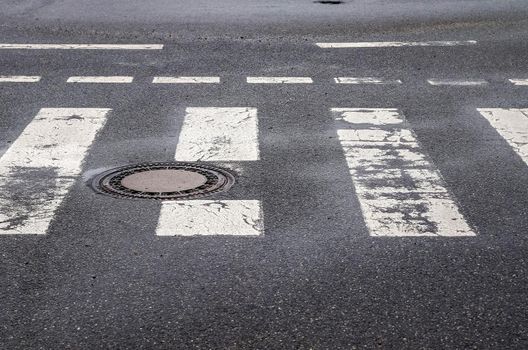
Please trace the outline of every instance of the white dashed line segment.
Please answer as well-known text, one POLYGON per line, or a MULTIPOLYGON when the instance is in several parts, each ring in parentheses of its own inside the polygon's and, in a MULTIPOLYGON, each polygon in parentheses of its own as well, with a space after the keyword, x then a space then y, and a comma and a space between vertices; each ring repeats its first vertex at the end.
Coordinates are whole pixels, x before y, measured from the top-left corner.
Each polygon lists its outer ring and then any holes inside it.
POLYGON ((432 41, 410 42, 397 41, 393 42, 344 42, 322 43, 316 43, 317 46, 321 48, 373 48, 396 47, 405 47, 428 46, 462 46, 473 45, 477 44, 477 41, 471 40, 465 41, 432 41))
POLYGON ((383 85, 387 85, 402 84, 402 81, 398 79, 388 79, 369 77, 338 77, 334 79, 335 83, 340 84, 366 84, 383 85))
POLYGON ((157 84, 216 84, 220 83, 220 77, 190 76, 184 76, 180 77, 154 77, 152 83, 157 84))
POLYGON ((72 76, 67 79, 67 83, 95 83, 112 84, 129 83, 133 82, 134 77, 130 76, 72 76))
POLYGON ((468 80, 446 79, 428 79, 427 81, 430 85, 437 86, 481 86, 488 85, 488 81, 480 79, 472 80, 468 80))
POLYGON ((104 126, 109 109, 83 108, 43 108, 0 159, 0 234, 45 234, 58 208, 81 172, 82 163, 89 148, 100 129, 104 126))
POLYGON ((515 85, 520 86, 528 86, 528 79, 509 79, 509 83, 510 82, 515 85))
POLYGON ((313 83, 312 77, 247 77, 246 82, 252 84, 309 84, 313 83))
POLYGON ((163 49, 164 45, 158 44, 32 44, 0 43, 0 49, 19 49, 42 50, 61 50, 59 49, 68 50, 159 50, 163 49))
POLYGON ((528 109, 512 109, 490 108, 481 108, 477 109, 482 116, 485 117, 490 124, 508 143, 528 166, 528 109))
POLYGON ((0 82, 5 83, 11 83, 9 82, 18 83, 32 83, 39 82, 41 78, 40 76, 5 76, 0 75, 0 82))
POLYGON ((408 126, 403 116, 395 109, 372 109, 332 108, 332 112, 338 126, 338 134, 362 210, 365 221, 371 236, 399 237, 404 236, 474 236, 475 234, 466 222, 448 191, 446 185, 438 171, 422 150, 413 132, 408 126))

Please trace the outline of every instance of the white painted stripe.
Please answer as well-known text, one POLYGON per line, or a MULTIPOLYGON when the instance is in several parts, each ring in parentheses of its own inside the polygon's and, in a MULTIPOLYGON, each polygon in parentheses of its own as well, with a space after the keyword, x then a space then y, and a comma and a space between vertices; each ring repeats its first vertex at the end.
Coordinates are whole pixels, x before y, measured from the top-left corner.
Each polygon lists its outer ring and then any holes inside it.
POLYGON ((135 79, 131 76, 72 76, 67 79, 67 83, 131 83, 135 79))
POLYGON ((0 49, 66 49, 73 50, 77 49, 86 50, 159 50, 163 49, 163 45, 159 44, 22 44, 0 43, 0 49))
POLYGON ((187 108, 183 126, 180 134, 175 157, 176 161, 254 161, 259 159, 258 141, 257 110, 253 108, 238 107, 234 108, 210 107, 202 108, 187 108))
POLYGON ((208 200, 187 200, 181 201, 163 202, 160 216, 156 232, 157 236, 183 236, 222 235, 245 236, 258 236, 263 234, 263 219, 260 201, 256 200, 224 200, 220 201, 208 200))
POLYGON ((256 84, 308 84, 313 83, 312 78, 308 77, 247 77, 247 83, 256 84))
POLYGON ((510 82, 515 85, 522 86, 528 86, 528 79, 509 79, 510 82))
POLYGON ((408 126, 403 116, 396 109, 369 109, 335 108, 331 110, 339 127, 338 134, 368 229, 371 236, 471 236, 475 235, 462 216, 457 205, 451 197, 439 172, 421 149, 412 130, 408 126))
POLYGON ((41 78, 40 76, 0 76, 0 82, 11 82, 24 83, 28 83, 39 82, 41 78))
POLYGON ((220 83, 220 77, 216 77, 212 76, 211 77, 203 76, 183 76, 181 77, 154 77, 152 83, 157 84, 181 84, 198 83, 211 84, 220 83))
POLYGON ((402 84, 402 81, 398 79, 388 79, 369 77, 338 77, 333 80, 338 84, 368 84, 383 85, 398 84, 402 84))
POLYGON ((97 133, 104 126, 109 109, 83 108, 43 108, 0 159, 0 234, 45 234, 56 211, 81 172, 82 162, 97 133))
POLYGON ((322 43, 316 43, 317 46, 321 48, 368 48, 391 47, 398 47, 421 46, 451 46, 468 45, 472 45, 477 44, 477 41, 471 40, 466 41, 433 41, 411 42, 404 42, 400 41, 390 42, 344 42, 322 43))
POLYGON ((481 86, 486 85, 489 83, 485 80, 478 79, 476 80, 466 80, 446 79, 431 79, 427 80, 430 85, 437 86, 481 86))
POLYGON ((511 109, 489 108, 482 108, 477 109, 507 142, 528 166, 528 109, 511 109))

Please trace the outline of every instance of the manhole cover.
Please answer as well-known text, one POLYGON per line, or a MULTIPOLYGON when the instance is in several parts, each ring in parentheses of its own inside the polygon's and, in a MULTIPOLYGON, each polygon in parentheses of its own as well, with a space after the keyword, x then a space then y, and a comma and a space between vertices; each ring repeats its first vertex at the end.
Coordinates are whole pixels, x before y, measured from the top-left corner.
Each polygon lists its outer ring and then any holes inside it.
POLYGON ((226 170, 210 166, 184 163, 174 163, 149 163, 125 166, 108 170, 95 177, 92 181, 92 188, 98 192, 119 197, 134 198, 143 198, 165 200, 187 199, 201 197, 228 190, 234 182, 234 177, 226 170))

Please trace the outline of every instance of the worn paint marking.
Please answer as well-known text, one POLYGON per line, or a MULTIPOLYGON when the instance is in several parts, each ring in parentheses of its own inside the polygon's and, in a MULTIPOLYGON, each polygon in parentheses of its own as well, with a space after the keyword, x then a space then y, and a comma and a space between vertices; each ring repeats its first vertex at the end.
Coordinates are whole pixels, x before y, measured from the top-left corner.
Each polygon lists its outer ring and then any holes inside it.
POLYGON ((200 236, 221 235, 244 236, 258 236, 263 234, 263 216, 260 201, 256 200, 223 200, 219 201, 211 200, 187 200, 185 201, 174 201, 162 203, 161 213, 156 232, 160 236, 200 236))
POLYGON ((480 114, 486 118, 492 127, 496 129, 499 134, 503 137, 528 166, 528 109, 512 109, 490 108, 481 108, 476 110, 478 110, 480 114))
POLYGON ((312 78, 308 77, 247 77, 247 83, 254 84, 309 84, 313 83, 312 78))
POLYGON ((414 133, 409 127, 404 118, 396 109, 369 109, 335 108, 331 110, 338 126, 338 134, 368 229, 371 236, 474 236, 475 234, 466 222, 448 191, 446 185, 439 172, 421 149, 414 133))
POLYGON ((205 76, 182 76, 178 77, 154 77, 152 83, 157 84, 216 84, 220 83, 220 77, 210 76, 211 77, 205 76))
POLYGON ((515 85, 520 86, 528 86, 528 79, 509 79, 509 83, 510 82, 515 85))
POLYGON ((4 76, 0 76, 0 82, 4 82, 23 83, 32 83, 39 82, 41 78, 40 76, 16 76, 14 75, 8 76, 2 75, 4 76))
POLYGON ((316 46, 323 48, 371 48, 394 47, 402 47, 425 46, 461 46, 473 45, 477 44, 477 41, 471 40, 465 41, 432 41, 410 42, 397 41, 391 42, 344 42, 322 43, 316 43, 316 46))
POLYGON ((0 159, 0 234, 45 234, 55 213, 80 173, 83 160, 98 131, 104 126, 109 109, 87 108, 43 108, 0 159))
POLYGON ((252 161, 259 160, 258 139, 257 110, 253 108, 237 107, 198 107, 196 108, 187 108, 183 126, 180 134, 176 151, 175 160, 180 161, 252 161))
POLYGON ((0 43, 0 49, 33 49, 37 50, 42 49, 44 50, 49 49, 57 49, 74 50, 78 49, 83 50, 159 50, 163 49, 163 45, 159 44, 34 44, 0 43))
POLYGON ((132 83, 134 78, 131 76, 72 76, 67 79, 67 83, 111 83, 115 84, 116 83, 132 83))
POLYGON ((385 85, 389 85, 402 84, 402 81, 398 79, 389 79, 370 77, 338 77, 333 80, 338 84, 362 84, 385 85))
POLYGON ((430 85, 437 86, 481 86, 488 85, 488 81, 480 79, 474 80, 467 80, 447 79, 429 79, 427 80, 430 85))

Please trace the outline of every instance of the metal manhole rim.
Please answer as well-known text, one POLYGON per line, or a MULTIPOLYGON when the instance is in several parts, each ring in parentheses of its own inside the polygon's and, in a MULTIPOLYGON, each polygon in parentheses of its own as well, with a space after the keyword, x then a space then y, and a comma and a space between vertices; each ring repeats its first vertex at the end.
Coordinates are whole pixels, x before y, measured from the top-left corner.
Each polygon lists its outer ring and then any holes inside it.
POLYGON ((235 175, 229 170, 208 164, 172 161, 174 162, 145 162, 125 165, 107 169, 92 177, 88 184, 96 193, 123 199, 133 199, 156 200, 160 201, 193 199, 205 197, 209 196, 229 190, 235 182, 235 175), (152 170, 162 170, 167 169, 194 171, 206 177, 206 183, 194 189, 170 192, 143 192, 126 188, 121 185, 115 186, 115 182, 120 180, 129 175, 152 170))

